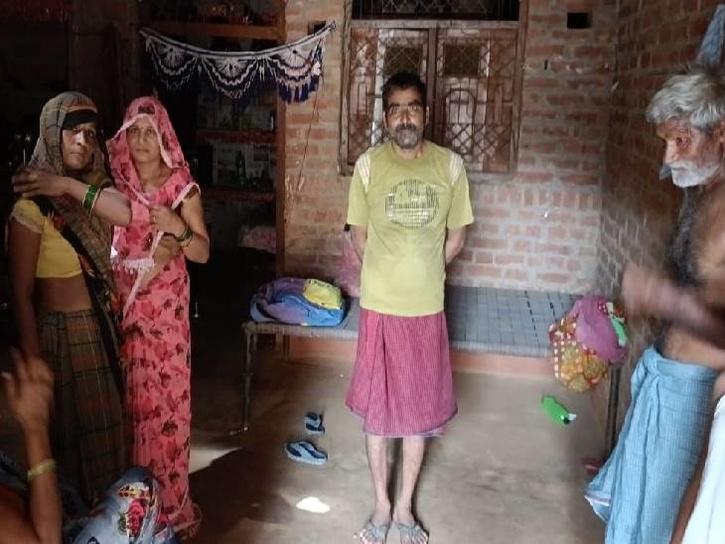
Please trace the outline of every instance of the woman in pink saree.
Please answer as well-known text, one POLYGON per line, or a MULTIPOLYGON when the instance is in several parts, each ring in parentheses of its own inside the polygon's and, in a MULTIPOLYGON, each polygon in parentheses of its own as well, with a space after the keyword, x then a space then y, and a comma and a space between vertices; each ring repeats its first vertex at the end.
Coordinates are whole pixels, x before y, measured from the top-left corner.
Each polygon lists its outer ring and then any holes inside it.
POLYGON ((154 97, 142 97, 133 101, 127 109, 122 127, 108 143, 112 174, 118 187, 131 201, 132 220, 128 227, 116 229, 113 246, 117 255, 114 262, 115 277, 124 308, 122 326, 122 358, 124 365, 126 419, 131 437, 131 462, 149 469, 160 482, 163 513, 179 536, 192 536, 197 532, 201 517, 199 509, 189 497, 189 467, 191 417, 190 400, 190 367, 189 278, 184 261, 206 262, 209 255, 209 238, 205 227, 199 186, 193 180, 166 110, 154 97), (158 246, 178 244, 179 252, 166 265, 154 263, 154 255, 158 246))

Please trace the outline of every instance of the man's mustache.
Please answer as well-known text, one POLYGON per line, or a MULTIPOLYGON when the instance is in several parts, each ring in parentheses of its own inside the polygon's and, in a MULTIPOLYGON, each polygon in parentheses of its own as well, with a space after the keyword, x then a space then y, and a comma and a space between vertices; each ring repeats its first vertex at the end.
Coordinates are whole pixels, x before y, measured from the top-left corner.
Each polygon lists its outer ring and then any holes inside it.
POLYGON ((395 128, 395 132, 401 132, 406 130, 410 130, 417 131, 418 127, 415 125, 411 123, 406 123, 404 124, 399 125, 395 128))

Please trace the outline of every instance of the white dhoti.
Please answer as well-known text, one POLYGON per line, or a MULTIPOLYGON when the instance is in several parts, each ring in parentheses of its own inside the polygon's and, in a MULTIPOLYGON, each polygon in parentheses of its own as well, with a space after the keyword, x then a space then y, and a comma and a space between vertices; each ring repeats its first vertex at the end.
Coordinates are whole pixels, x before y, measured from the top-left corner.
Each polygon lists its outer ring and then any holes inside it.
POLYGON ((725 395, 719 401, 716 408, 711 430, 707 457, 695 506, 685 533, 683 544, 720 544, 725 543, 725 395))

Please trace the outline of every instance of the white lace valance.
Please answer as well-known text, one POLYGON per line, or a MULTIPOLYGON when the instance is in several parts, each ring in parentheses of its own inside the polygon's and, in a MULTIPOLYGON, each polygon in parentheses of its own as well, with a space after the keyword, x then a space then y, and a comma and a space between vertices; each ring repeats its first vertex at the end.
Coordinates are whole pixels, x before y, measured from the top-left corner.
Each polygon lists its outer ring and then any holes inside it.
POLYGON ((304 102, 316 90, 322 71, 325 39, 335 28, 334 20, 315 33, 293 42, 266 50, 253 52, 245 51, 224 52, 204 49, 171 39, 149 28, 139 30, 146 42, 146 50, 149 55, 158 78, 168 89, 176 89, 187 83, 192 75, 198 74, 207 77, 216 90, 232 99, 239 99, 261 84, 276 83, 280 97, 287 102, 304 102))

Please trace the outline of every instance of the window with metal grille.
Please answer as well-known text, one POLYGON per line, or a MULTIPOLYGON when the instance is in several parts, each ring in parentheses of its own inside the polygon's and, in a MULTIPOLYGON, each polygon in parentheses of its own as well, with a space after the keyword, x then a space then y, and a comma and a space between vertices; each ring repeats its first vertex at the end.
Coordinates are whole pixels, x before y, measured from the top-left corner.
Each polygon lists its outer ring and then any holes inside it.
POLYGON ((382 86, 388 77, 399 70, 418 73, 427 84, 429 116, 426 137, 459 153, 464 159, 472 180, 488 174, 507 174, 513 170, 520 78, 518 55, 518 22, 513 22, 420 20, 416 21, 365 21, 353 20, 351 26, 341 153, 344 168, 349 174, 357 158, 367 149, 384 141, 386 136, 383 129, 382 86))

